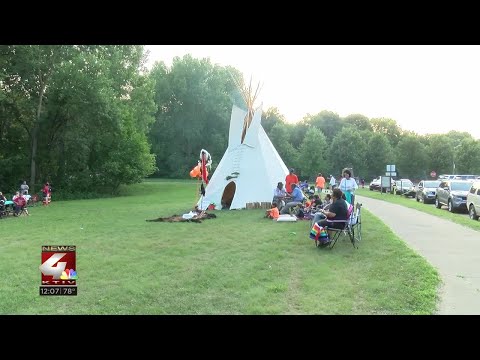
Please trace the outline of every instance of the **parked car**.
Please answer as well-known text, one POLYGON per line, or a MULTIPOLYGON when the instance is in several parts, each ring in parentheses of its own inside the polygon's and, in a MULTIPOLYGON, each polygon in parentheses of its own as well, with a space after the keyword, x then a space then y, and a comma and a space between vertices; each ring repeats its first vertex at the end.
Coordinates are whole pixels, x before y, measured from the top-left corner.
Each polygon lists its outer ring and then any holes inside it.
POLYGON ((415 197, 417 202, 421 201, 426 204, 429 203, 435 203, 436 191, 442 180, 422 180, 417 184, 415 191, 416 192, 415 197))
POLYGON ((375 178, 377 179, 374 179, 370 182, 369 187, 370 191, 379 190, 380 190, 381 180, 380 178, 375 178))
POLYGON ((467 206, 466 204, 467 200, 467 195, 472 185, 472 181, 458 180, 445 180, 447 181, 442 181, 437 189, 435 200, 435 206, 440 209, 442 205, 447 205, 449 211, 452 212, 459 210, 467 210, 467 206))
POLYGON ((473 220, 477 220, 479 219, 480 211, 480 181, 475 181, 472 185, 468 194, 467 195, 467 208, 469 211, 469 217, 473 220))
MULTIPOLYGON (((399 179, 401 180, 396 180, 395 183, 396 188, 395 193, 399 195, 404 195, 407 197, 411 196, 412 197, 416 196, 415 189, 415 188, 411 180, 407 179, 399 179)), ((393 194, 394 192, 393 187, 389 192, 393 194)))
MULTIPOLYGON (((381 177, 377 177, 379 178, 376 178, 370 182, 369 188, 372 192, 373 191, 375 190, 380 191, 381 185, 381 177)), ((392 178, 391 180, 391 185, 392 187, 395 182, 392 178)))
POLYGON ((455 175, 439 175, 438 179, 441 180, 473 180, 478 179, 478 175, 466 175, 459 174, 455 175))
POLYGON ((455 175, 447 174, 441 174, 443 175, 439 175, 438 178, 440 180, 453 180, 455 177, 455 175))

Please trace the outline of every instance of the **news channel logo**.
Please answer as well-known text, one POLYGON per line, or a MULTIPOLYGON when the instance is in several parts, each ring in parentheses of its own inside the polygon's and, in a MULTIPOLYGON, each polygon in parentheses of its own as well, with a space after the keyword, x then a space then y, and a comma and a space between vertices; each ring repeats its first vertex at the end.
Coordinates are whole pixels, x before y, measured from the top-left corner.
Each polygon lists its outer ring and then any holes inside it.
POLYGON ((77 296, 77 280, 78 278, 76 270, 76 245, 43 245, 41 253, 41 264, 39 268, 41 273, 41 278, 40 295, 77 296))

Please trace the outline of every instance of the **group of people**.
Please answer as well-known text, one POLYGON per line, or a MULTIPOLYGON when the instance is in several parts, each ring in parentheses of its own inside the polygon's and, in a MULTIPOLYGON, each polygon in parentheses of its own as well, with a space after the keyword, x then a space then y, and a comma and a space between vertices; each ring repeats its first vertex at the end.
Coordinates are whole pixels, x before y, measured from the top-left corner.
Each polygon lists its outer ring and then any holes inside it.
MULTIPOLYGON (((23 213, 29 216, 27 205, 32 197, 29 193, 29 185, 24 180, 19 189, 12 198, 14 210, 13 212, 14 216, 18 216, 23 213)), ((51 201, 51 192, 52 190, 49 183, 47 181, 42 189, 43 199, 43 205, 47 206, 51 201)), ((8 199, 0 191, 0 217, 7 214, 6 208, 8 203, 8 199)), ((35 194, 33 198, 37 197, 35 194)))
POLYGON ((332 191, 332 195, 327 194, 323 203, 321 197, 326 184, 326 180, 322 173, 318 173, 315 184, 316 195, 311 195, 307 198, 302 190, 301 185, 304 189, 308 189, 308 183, 305 181, 307 185, 299 184, 299 180, 292 167, 285 179, 285 189, 282 182, 278 183, 274 191, 271 209, 267 210, 266 216, 274 219, 278 218, 280 214, 289 214, 292 208, 303 205, 302 213, 311 213, 315 222, 319 222, 323 217, 336 217, 336 213, 333 210, 340 212, 335 206, 330 212, 328 209, 335 201, 335 196, 342 198, 349 204, 354 204, 354 194, 358 186, 357 182, 352 177, 352 172, 348 169, 344 170, 338 187, 334 176, 330 174, 329 181, 329 187, 332 191), (310 206, 314 203, 314 207, 310 206))
MULTIPOLYGON (((14 216, 18 216, 23 212, 27 215, 29 215, 27 207, 28 198, 28 194, 26 195, 23 194, 19 191, 18 190, 12 198, 12 200, 14 207, 14 216)), ((6 209, 7 199, 3 194, 4 193, 0 192, 0 217, 7 215, 6 209)))

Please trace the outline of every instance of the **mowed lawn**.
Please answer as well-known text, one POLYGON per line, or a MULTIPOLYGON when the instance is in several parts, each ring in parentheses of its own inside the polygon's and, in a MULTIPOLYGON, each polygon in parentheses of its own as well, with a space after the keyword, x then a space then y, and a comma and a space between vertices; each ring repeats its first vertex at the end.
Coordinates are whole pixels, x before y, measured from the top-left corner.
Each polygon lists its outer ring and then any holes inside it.
POLYGON ((332 250, 315 248, 308 236, 310 222, 278 223, 263 218, 263 210, 215 211, 217 218, 206 220, 202 224, 145 222, 144 220, 188 212, 195 204, 197 183, 189 181, 149 181, 122 189, 123 196, 99 200, 55 201, 48 207, 38 206, 30 209, 30 217, 0 219, 0 314, 431 314, 435 312, 439 279, 437 272, 421 257, 413 252, 373 215, 363 210, 363 240, 358 250, 354 249, 348 240, 340 240, 332 250), (41 245, 72 245, 77 247, 78 297, 39 296, 41 245))

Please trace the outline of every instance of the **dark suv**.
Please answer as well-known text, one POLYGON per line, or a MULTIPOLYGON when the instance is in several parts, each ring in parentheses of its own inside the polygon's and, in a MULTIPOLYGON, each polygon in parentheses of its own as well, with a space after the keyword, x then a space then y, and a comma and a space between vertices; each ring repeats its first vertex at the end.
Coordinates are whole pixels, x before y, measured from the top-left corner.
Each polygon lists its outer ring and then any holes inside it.
POLYGON ((466 202, 467 195, 472 185, 472 181, 458 180, 447 180, 441 182, 436 191, 435 204, 436 208, 441 208, 442 205, 447 205, 449 211, 453 212, 461 209, 467 211, 466 202))

